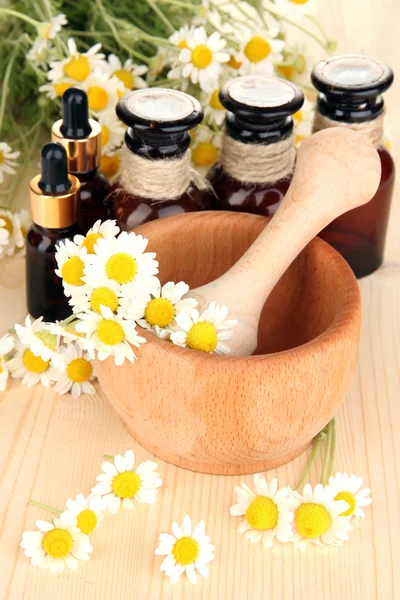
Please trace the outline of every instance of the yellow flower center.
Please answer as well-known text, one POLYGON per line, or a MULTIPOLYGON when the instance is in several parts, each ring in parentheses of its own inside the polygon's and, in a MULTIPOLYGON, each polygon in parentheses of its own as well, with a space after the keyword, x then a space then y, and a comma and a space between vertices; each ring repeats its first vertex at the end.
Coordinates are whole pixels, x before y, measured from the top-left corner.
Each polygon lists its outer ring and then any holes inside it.
POLYGON ((114 72, 113 75, 117 77, 124 84, 125 88, 129 89, 133 89, 134 85, 134 76, 131 71, 130 71, 126 69, 119 69, 114 72))
POLYGON ((122 326, 118 323, 110 319, 103 319, 99 324, 97 332, 98 337, 101 342, 107 345, 113 346, 118 344, 122 342, 125 338, 125 334, 122 326))
POLYGON ((79 513, 77 517, 77 526, 81 532, 87 535, 93 532, 97 525, 97 515, 91 509, 85 509, 79 513))
POLYGON ((66 283, 71 285, 80 286, 84 285, 84 282, 82 280, 84 269, 84 264, 81 258, 77 256, 72 256, 65 262, 61 270, 61 274, 63 279, 66 283))
POLYGON ((137 267, 135 259, 128 254, 120 252, 113 255, 109 258, 106 264, 105 269, 108 278, 114 280, 120 285, 125 284, 133 280, 137 271, 137 267))
POLYGON ((90 300, 90 306, 96 313, 101 314, 100 306, 108 307, 112 312, 116 312, 118 305, 118 298, 115 292, 106 287, 101 287, 94 290, 91 295, 90 300))
POLYGON ((293 119, 298 123, 301 123, 303 120, 303 113, 301 109, 300 109, 292 115, 293 119))
POLYGON ((295 70, 294 66, 290 65, 278 65, 277 68, 278 72, 285 78, 288 80, 292 80, 295 74, 295 70))
POLYGON ((67 556, 71 550, 73 546, 73 540, 70 532, 64 529, 56 528, 49 531, 45 534, 43 538, 42 543, 43 548, 48 555, 55 559, 58 558, 63 558, 67 556))
POLYGON ((152 326, 158 325, 160 327, 165 327, 169 325, 172 321, 175 314, 173 305, 169 299, 163 298, 153 298, 147 305, 145 312, 145 318, 148 323, 152 326))
POLYGON ((83 248, 84 246, 87 250, 87 254, 95 254, 95 252, 94 247, 98 239, 103 238, 103 235, 98 233, 89 233, 86 237, 83 243, 83 248))
POLYGON ((212 61, 213 57, 212 52, 208 46, 201 44, 192 50, 191 58, 193 65, 199 69, 203 69, 209 66, 212 61))
POLYGON ((140 478, 137 474, 130 471, 125 471, 117 474, 113 480, 112 485, 112 489, 117 496, 121 498, 130 498, 134 497, 139 490, 141 486, 140 478))
MULTIPOLYGON (((7 230, 11 237, 14 229, 13 224, 10 218, 4 215, 0 215, 0 219, 4 220, 5 224, 1 226, 7 230)), ((0 162, 1 164, 1 160, 0 162)))
POLYGON ((291 0, 289 1, 297 5, 303 5, 307 3, 309 1, 307 0, 291 0))
POLYGON ((0 165, 4 160, 4 155, 0 150, 0 165))
POLYGON ((109 156, 103 155, 101 159, 100 165, 100 169, 107 177, 111 178, 118 174, 120 166, 120 160, 118 155, 113 155, 109 156))
POLYGON ((260 36, 253 36, 245 46, 244 53, 250 62, 254 63, 258 63, 268 57, 271 52, 271 47, 267 40, 260 36))
POLYGON ((69 379, 75 383, 81 383, 89 380, 92 374, 93 370, 92 366, 89 361, 83 358, 79 358, 71 361, 66 368, 66 372, 69 379))
POLYGON ((242 63, 241 62, 236 60, 236 58, 232 55, 231 55, 229 60, 227 63, 228 66, 236 70, 237 70, 241 67, 242 63))
POLYGON ((64 66, 64 74, 68 77, 80 82, 84 81, 89 75, 91 71, 89 62, 88 58, 82 55, 78 54, 70 59, 64 66))
POLYGON ((65 91, 73 86, 72 85, 71 83, 59 83, 57 84, 53 84, 53 88, 55 92, 58 97, 62 97, 65 91))
POLYGON ((90 110, 97 112, 103 111, 107 106, 109 102, 109 96, 106 90, 99 86, 89 86, 87 93, 88 99, 88 103, 90 110))
POLYGON ((331 516, 327 509, 321 504, 308 502, 301 505, 297 510, 295 516, 296 527, 302 536, 308 538, 316 538, 325 533, 331 525, 332 521, 331 516))
POLYGON ((172 554, 174 557, 176 562, 181 565, 188 565, 194 562, 197 558, 199 554, 199 545, 197 541, 193 538, 188 536, 189 537, 183 537, 177 540, 174 545, 172 549, 172 554))
POLYGON ((178 47, 181 49, 186 49, 188 48, 186 40, 182 40, 178 43, 178 47))
POLYGON ((110 132, 109 128, 105 125, 102 125, 101 128, 101 142, 102 146, 108 145, 107 144, 110 138, 110 132))
POLYGON ((300 144, 304 139, 304 136, 302 135, 296 135, 295 137, 295 141, 296 145, 300 144))
POLYGON ((3 368, 1 362, 1 358, 0 360, 0 375, 3 371, 3 368))
POLYGON ((216 329, 212 323, 211 323, 205 321, 194 324, 187 333, 187 346, 192 349, 205 352, 213 352, 217 345, 218 341, 216 329))
POLYGON ((217 149, 213 143, 209 142, 201 142, 195 146, 192 151, 192 160, 197 166, 208 167, 212 166, 216 162, 217 158, 217 149))
POLYGON ((340 514, 340 516, 345 517, 351 516, 353 514, 356 507, 356 501, 354 496, 351 492, 347 491, 343 491, 338 493, 335 497, 335 501, 343 500, 348 503, 349 507, 347 510, 340 514))
POLYGON ((259 496, 251 502, 246 511, 245 518, 247 522, 253 529, 268 530, 275 528, 277 526, 278 522, 279 513, 277 505, 269 497, 259 496))
POLYGON ((22 360, 24 365, 28 371, 35 373, 42 373, 46 371, 49 367, 51 361, 45 361, 40 357, 36 356, 28 349, 26 349, 23 354, 22 360))
POLYGON ((224 110, 224 108, 219 99, 219 89, 217 89, 212 93, 209 104, 212 108, 216 110, 224 110))

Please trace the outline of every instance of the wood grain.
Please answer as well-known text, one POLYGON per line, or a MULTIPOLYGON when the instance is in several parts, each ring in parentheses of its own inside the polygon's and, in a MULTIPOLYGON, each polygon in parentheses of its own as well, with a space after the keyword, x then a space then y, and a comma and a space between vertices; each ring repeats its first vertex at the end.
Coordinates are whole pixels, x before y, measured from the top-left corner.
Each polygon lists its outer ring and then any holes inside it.
MULTIPOLYGON (((312 547, 302 554, 288 545, 267 551, 250 545, 236 535, 237 521, 229 516, 229 507, 234 502, 233 488, 241 479, 251 484, 251 477, 200 475, 157 460, 164 483, 156 506, 139 505, 133 513, 122 513, 108 520, 93 538, 95 551, 90 562, 73 574, 54 576, 31 567, 18 546, 22 531, 33 529, 36 518, 51 518, 47 512, 26 505, 30 497, 62 507, 65 500, 77 493, 89 491, 99 470, 102 454, 134 448, 139 462, 152 456, 131 439, 114 411, 101 392, 95 397, 73 401, 62 398, 41 387, 23 391, 17 381, 12 383, 8 391, 0 396, 0 598, 10 600, 199 600, 398 600, 400 587, 400 513, 399 508, 400 482, 400 327, 400 205, 397 187, 391 218, 385 263, 379 272, 360 282, 363 310, 359 361, 349 394, 338 415, 338 446, 337 469, 357 472, 372 489, 373 504, 360 528, 352 533, 351 539, 343 548, 324 550, 312 547), (186 581, 172 587, 159 571, 160 559, 154 556, 158 533, 169 529, 172 519, 181 519, 187 512, 197 519, 204 518, 216 548, 216 560, 210 565, 210 579, 200 581, 195 588, 186 581)), ((339 40, 342 52, 365 51, 390 64, 398 75, 400 71, 400 54, 398 30, 399 12, 398 0, 318 0, 323 24, 331 36, 339 40)), ((388 120, 393 127, 395 160, 400 164, 399 87, 396 83, 387 94, 388 120)), ((305 453, 288 464, 270 472, 268 476, 278 475, 282 484, 295 482, 308 458, 305 453)), ((312 483, 317 482, 319 461, 309 476, 312 483)), ((2 303, 1 308, 12 318, 12 307, 2 303)), ((20 205, 26 200, 26 190, 21 190, 20 205)), ((313 54, 319 58, 317 45, 313 54)))

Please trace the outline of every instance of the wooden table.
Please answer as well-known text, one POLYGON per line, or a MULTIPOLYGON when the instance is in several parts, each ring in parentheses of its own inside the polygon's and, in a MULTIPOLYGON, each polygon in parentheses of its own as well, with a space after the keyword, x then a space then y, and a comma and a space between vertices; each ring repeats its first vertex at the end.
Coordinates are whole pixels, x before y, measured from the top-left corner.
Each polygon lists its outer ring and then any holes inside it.
MULTIPOLYGON (((32 567, 19 548, 22 531, 35 529, 36 518, 50 519, 49 513, 27 504, 32 498, 63 509, 65 500, 80 492, 88 493, 98 473, 104 452, 114 454, 133 448, 138 462, 151 458, 127 433, 102 392, 76 401, 39 386, 29 390, 14 381, 0 399, 0 598, 10 599, 159 600, 163 599, 250 600, 266 599, 305 600, 368 600, 378 598, 386 600, 400 597, 400 513, 399 509, 400 417, 400 239, 398 232, 400 205, 397 195, 392 215, 386 263, 376 274, 362 281, 363 319, 359 362, 347 400, 337 416, 338 444, 337 469, 357 473, 372 488, 373 508, 367 508, 365 520, 341 549, 309 547, 303 554, 288 544, 270 550, 251 545, 236 534, 238 520, 229 516, 229 508, 234 499, 234 488, 243 478, 249 485, 252 478, 212 476, 192 473, 156 460, 164 483, 156 506, 138 504, 134 512, 122 511, 115 517, 109 518, 93 536, 95 550, 89 563, 80 565, 78 571, 57 576, 32 567), (161 559, 154 554, 159 532, 169 530, 172 520, 179 520, 188 513, 196 520, 205 519, 216 550, 216 560, 212 563, 210 579, 200 581, 194 588, 187 580, 172 586, 159 570, 161 559)), ((336 0, 319 0, 323 24, 340 43, 340 51, 365 51, 389 63, 400 73, 397 0, 336 0)), ((281 484, 294 484, 307 460, 309 452, 268 475, 268 479, 278 475, 281 484)), ((396 126, 400 95, 399 90, 393 89, 387 95, 389 120, 396 126)), ((316 484, 320 465, 320 457, 310 475, 312 482, 316 484)), ((399 134, 395 130, 395 154, 400 165, 399 134)), ((1 310, 13 311, 10 303, 1 310)))

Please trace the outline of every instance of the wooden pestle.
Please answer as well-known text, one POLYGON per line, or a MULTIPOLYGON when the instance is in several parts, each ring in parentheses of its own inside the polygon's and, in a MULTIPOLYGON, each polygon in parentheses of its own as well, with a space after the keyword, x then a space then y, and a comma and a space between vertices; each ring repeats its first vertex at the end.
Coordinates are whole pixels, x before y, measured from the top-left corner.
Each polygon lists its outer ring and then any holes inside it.
POLYGON ((200 309, 204 309, 212 301, 229 307, 230 317, 238 320, 238 324, 233 331, 233 336, 229 343, 232 355, 241 356, 250 355, 256 350, 258 326, 261 312, 267 298, 285 271, 306 245, 327 225, 340 215, 369 201, 375 193, 380 182, 381 168, 378 153, 366 138, 354 131, 339 127, 318 132, 306 140, 299 149, 293 178, 286 195, 275 215, 249 249, 228 271, 214 281, 191 291, 190 295, 198 300, 200 309))

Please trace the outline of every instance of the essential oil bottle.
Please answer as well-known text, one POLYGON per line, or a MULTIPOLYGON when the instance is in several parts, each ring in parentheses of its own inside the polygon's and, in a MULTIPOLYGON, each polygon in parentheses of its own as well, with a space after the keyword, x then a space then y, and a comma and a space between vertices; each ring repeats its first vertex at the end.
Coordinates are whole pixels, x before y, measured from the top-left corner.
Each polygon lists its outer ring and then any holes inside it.
POLYGON ((77 209, 80 187, 79 179, 72 175, 68 175, 67 158, 66 150, 60 144, 52 142, 44 146, 41 153, 41 174, 33 178, 30 183, 30 194, 32 225, 27 233, 26 256, 26 274, 27 308, 31 316, 35 318, 43 317, 45 321, 63 320, 71 314, 72 310, 64 293, 62 279, 54 273, 57 266, 55 255, 57 245, 62 241, 73 238, 80 230, 77 225, 77 209))
POLYGON ((160 88, 136 90, 120 99, 116 109, 117 115, 128 127, 125 136, 125 145, 123 153, 120 178, 114 185, 109 197, 109 201, 113 208, 113 213, 121 230, 128 231, 146 222, 171 215, 204 210, 204 193, 194 181, 200 177, 191 169, 189 152, 190 138, 189 131, 201 122, 204 114, 198 101, 189 95, 179 91, 160 88))
POLYGON ((319 92, 313 130, 317 131, 329 127, 339 126, 353 129, 367 136, 377 149, 381 160, 382 170, 380 185, 373 199, 367 204, 347 212, 331 223, 320 235, 326 241, 339 251, 347 261, 358 278, 371 274, 380 267, 383 261, 386 236, 395 176, 394 162, 389 152, 383 145, 384 123, 384 104, 381 94, 389 88, 393 81, 393 72, 389 67, 367 56, 353 55, 346 55, 319 62, 312 71, 312 82, 319 92))
POLYGON ((211 208, 215 210, 228 210, 246 212, 267 216, 271 216, 275 213, 289 186, 294 168, 295 154, 292 115, 300 109, 304 101, 303 92, 293 84, 285 80, 257 75, 251 75, 233 79, 222 87, 219 94, 220 102, 228 111, 225 123, 225 130, 222 137, 220 161, 212 168, 208 175, 212 190, 208 197, 211 208))
POLYGON ((101 127, 99 123, 88 116, 88 101, 86 93, 80 89, 71 87, 65 91, 62 98, 63 118, 52 125, 52 140, 60 143, 66 148, 68 159, 68 171, 78 178, 81 185, 78 206, 78 224, 83 233, 87 232, 99 218, 102 222, 108 218, 108 209, 105 200, 109 192, 110 186, 108 179, 99 169, 101 158, 101 127))

